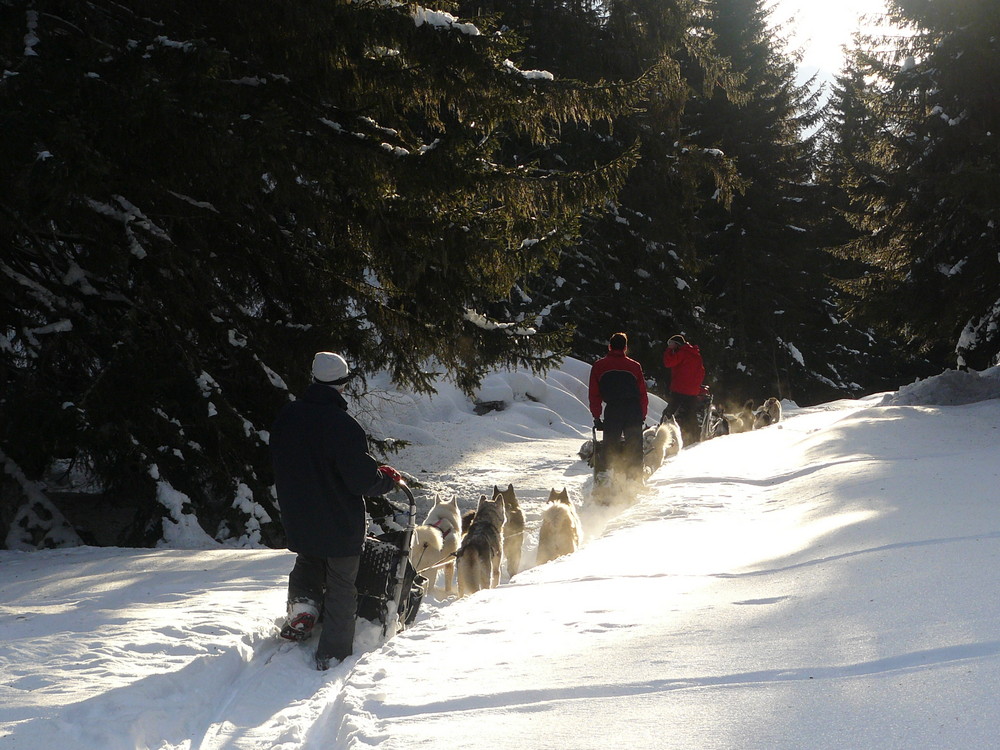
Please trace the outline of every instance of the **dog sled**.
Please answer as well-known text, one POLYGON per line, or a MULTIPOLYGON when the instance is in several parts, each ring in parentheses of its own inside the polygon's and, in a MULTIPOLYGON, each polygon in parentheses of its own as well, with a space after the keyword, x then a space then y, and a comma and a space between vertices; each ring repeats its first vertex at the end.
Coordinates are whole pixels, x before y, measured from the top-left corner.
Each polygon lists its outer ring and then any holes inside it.
POLYGON ((592 499, 596 504, 605 506, 627 504, 634 502, 636 495, 643 485, 641 462, 634 478, 627 476, 619 462, 612 460, 612 455, 620 455, 610 449, 607 438, 598 440, 596 426, 592 431, 593 455, 592 453, 593 482, 592 499))
POLYGON ((416 503, 412 492, 402 479, 396 485, 407 497, 409 505, 404 528, 367 536, 363 547, 356 584, 357 592, 357 615, 363 618, 382 625, 384 636, 394 624, 393 632, 401 632, 414 621, 426 589, 427 579, 416 572, 409 559, 416 522, 416 503))
POLYGON ((698 404, 695 415, 698 428, 698 443, 716 437, 729 434, 729 425, 722 413, 714 404, 714 398, 708 385, 701 385, 701 392, 698 397, 698 404))

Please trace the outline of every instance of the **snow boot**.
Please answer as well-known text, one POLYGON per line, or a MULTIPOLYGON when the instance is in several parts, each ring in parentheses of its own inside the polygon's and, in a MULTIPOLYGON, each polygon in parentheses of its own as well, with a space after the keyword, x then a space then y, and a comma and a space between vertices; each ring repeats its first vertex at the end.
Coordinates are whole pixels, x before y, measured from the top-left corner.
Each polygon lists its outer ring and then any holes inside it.
POLYGON ((332 667, 340 664, 344 660, 339 658, 322 656, 317 653, 315 660, 316 667, 318 671, 326 671, 332 667))
POLYGON ((299 599, 289 603, 287 621, 280 631, 280 635, 283 639, 299 642, 305 641, 310 637, 315 626, 319 615, 318 607, 310 600, 299 599))

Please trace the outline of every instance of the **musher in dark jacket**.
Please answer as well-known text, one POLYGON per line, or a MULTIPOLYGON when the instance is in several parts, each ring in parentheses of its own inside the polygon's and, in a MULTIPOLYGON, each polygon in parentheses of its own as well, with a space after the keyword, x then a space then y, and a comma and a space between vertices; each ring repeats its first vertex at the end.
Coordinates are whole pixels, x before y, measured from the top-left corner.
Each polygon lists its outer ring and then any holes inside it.
POLYGON ((280 634, 286 639, 300 641, 308 639, 322 609, 323 627, 316 654, 317 669, 326 670, 332 660, 341 661, 352 653, 357 602, 355 585, 366 529, 364 495, 377 496, 392 490, 401 476, 393 467, 381 466, 369 453, 365 431, 347 412, 347 403, 342 392, 351 375, 347 363, 338 353, 318 352, 312 364, 313 381, 299 399, 283 406, 270 432, 270 445, 278 503, 290 550, 298 553, 288 581, 288 619, 280 634))
POLYGON ((627 356, 627 334, 619 332, 611 336, 607 355, 592 365, 589 382, 589 402, 595 428, 604 432, 604 444, 610 466, 616 464, 624 469, 625 477, 636 481, 642 478, 642 430, 648 406, 648 396, 641 364, 627 356), (602 403, 606 405, 602 418, 602 403))

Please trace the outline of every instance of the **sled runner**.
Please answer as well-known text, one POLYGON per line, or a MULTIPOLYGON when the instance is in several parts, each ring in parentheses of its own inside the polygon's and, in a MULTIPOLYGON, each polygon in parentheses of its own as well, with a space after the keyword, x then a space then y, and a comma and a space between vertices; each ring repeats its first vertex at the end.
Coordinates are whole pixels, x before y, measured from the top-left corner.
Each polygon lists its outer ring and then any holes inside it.
POLYGON ((414 621, 425 592, 427 579, 418 574, 410 562, 409 556, 416 520, 416 505, 413 493, 402 479, 397 484, 409 501, 406 528, 366 537, 361 556, 359 570, 356 582, 358 606, 357 615, 372 622, 381 622, 384 635, 388 630, 390 624, 395 621, 394 632, 399 632, 414 621))
POLYGON ((605 440, 599 440, 596 427, 592 427, 592 434, 593 453, 592 462, 595 486, 604 485, 608 484, 609 480, 609 468, 607 464, 607 453, 605 440))

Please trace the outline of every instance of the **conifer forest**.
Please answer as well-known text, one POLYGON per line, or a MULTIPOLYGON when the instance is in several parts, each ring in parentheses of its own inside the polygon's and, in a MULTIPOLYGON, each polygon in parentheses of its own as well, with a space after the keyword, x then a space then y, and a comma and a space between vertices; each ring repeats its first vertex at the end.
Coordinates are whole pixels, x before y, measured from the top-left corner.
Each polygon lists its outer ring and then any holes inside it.
POLYGON ((0 0, 0 546, 13 530, 39 547, 54 546, 72 524, 59 511, 62 495, 88 493, 101 513, 125 520, 99 542, 141 547, 158 541, 165 486, 177 490, 205 530, 221 540, 257 529, 264 544, 284 544, 272 493, 266 433, 279 407, 306 386, 314 351, 339 350, 361 374, 387 371, 400 386, 426 393, 442 375, 472 394, 489 368, 508 365, 541 372, 564 355, 593 362, 616 330, 629 332, 630 350, 660 394, 670 382, 660 358, 668 337, 679 332, 700 346, 715 397, 728 405, 773 395, 805 405, 884 390, 952 367, 987 368, 1000 362, 1000 20, 995 0, 888 0, 888 15, 849 43, 843 69, 831 84, 797 79, 797 56, 763 0, 446 0, 427 5, 381 0, 88 0, 0 0))

